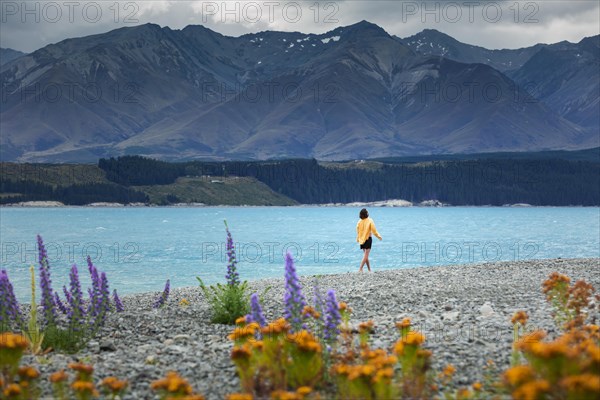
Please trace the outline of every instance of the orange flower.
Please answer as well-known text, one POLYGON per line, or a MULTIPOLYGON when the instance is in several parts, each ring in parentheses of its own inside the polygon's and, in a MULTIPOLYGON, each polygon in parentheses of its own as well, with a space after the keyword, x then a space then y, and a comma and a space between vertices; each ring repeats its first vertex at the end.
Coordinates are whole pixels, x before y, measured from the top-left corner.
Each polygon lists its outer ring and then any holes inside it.
POLYGON ((402 338, 402 341, 407 345, 418 346, 424 343, 426 339, 424 335, 422 333, 418 332, 409 332, 406 336, 402 338))
POLYGON ((521 326, 525 326, 528 320, 528 316, 526 312, 524 311, 518 311, 518 312, 514 314, 511 320, 512 325, 519 323, 521 326))
POLYGON ((90 394, 94 396, 95 396, 99 395, 95 389, 93 382, 77 380, 71 384, 72 389, 76 392, 78 392, 82 394, 90 394))
POLYGON ((94 369, 95 368, 91 365, 87 365, 82 363, 70 363, 68 366, 69 368, 81 373, 88 375, 90 375, 93 373, 94 369))
POLYGON ((4 389, 3 393, 6 398, 21 396, 21 388, 18 384, 12 383, 11 383, 4 389))
POLYGON ((34 368, 30 366, 20 366, 18 370, 18 375, 24 380, 32 380, 38 378, 40 375, 39 371, 38 371, 34 368))
POLYGON ((290 341, 293 341, 301 351, 310 352, 321 352, 322 349, 320 344, 314 336, 309 332, 305 330, 301 330, 295 334, 289 336, 290 341))
POLYGON ((244 326, 237 326, 234 330, 228 337, 231 340, 237 341, 238 340, 244 340, 249 338, 253 338, 256 332, 260 327, 255 321, 249 324, 244 326))
POLYGON ((462 388, 458 390, 457 395, 457 400, 470 399, 472 394, 469 389, 465 388, 462 388))
POLYGON ((360 323, 359 326, 359 332, 362 333, 369 333, 373 332, 374 327, 374 323, 372 320, 368 320, 370 321, 360 323))
POLYGON ((545 380, 533 380, 535 381, 527 382, 516 389, 512 394, 515 400, 533 400, 538 399, 541 395, 549 392, 550 388, 550 384, 545 380))
POLYGON ((232 360, 240 360, 249 359, 251 355, 251 352, 247 345, 243 345, 245 346, 234 346, 232 350, 231 356, 232 360))
POLYGON ((181 377, 177 372, 173 371, 169 371, 165 378, 160 379, 151 383, 151 388, 154 390, 163 390, 173 394, 177 393, 178 394, 191 395, 193 391, 190 385, 187 380, 181 377))
POLYGON ((340 302, 338 305, 339 311, 342 312, 351 312, 351 310, 345 302, 340 302))
POLYGON ((400 322, 396 322, 396 327, 401 330, 406 328, 410 328, 411 324, 411 319, 407 317, 400 322))
POLYGON ((543 282, 543 293, 550 296, 550 292, 558 288, 563 287, 567 287, 570 283, 570 279, 568 276, 561 274, 557 272, 552 272, 548 279, 543 282))
POLYGON ((570 391, 577 392, 588 391, 596 394, 600 393, 600 376, 590 373, 587 373, 576 376, 571 376, 563 378, 560 382, 561 386, 570 391))
POLYGON ((302 386, 298 388, 296 392, 300 395, 303 396, 305 396, 311 393, 312 391, 312 389, 310 387, 306 386, 302 386))
POLYGON ((253 400, 253 396, 251 394, 245 393, 233 393, 228 395, 227 400, 253 400))
POLYGON ((529 381, 534 378, 534 371, 530 366, 526 365, 520 365, 513 367, 508 370, 504 373, 504 378, 511 386, 515 387, 520 385, 525 382, 529 381))
POLYGON ((475 391, 481 391, 483 387, 483 385, 479 382, 474 382, 472 386, 475 391))
POLYGON ((0 350, 5 349, 16 349, 25 350, 28 346, 28 342, 26 338, 22 335, 9 332, 0 333, 0 350))
POLYGON ((246 324, 246 319, 243 315, 242 317, 238 317, 235 321, 235 324, 238 325, 242 325, 242 326, 246 324))
POLYGON ((227 400, 253 400, 253 396, 251 394, 245 393, 233 393, 228 395, 227 400))
POLYGON ((276 390, 278 391, 273 391, 271 394, 271 399, 276 400, 301 400, 301 396, 295 392, 289 392, 281 390, 276 390))
POLYGON ((454 375, 455 371, 456 373, 456 368, 451 364, 447 364, 443 371, 443 374, 448 377, 454 375))
POLYGON ((66 381, 68 378, 68 376, 63 369, 59 371, 54 373, 50 376, 50 381, 53 383, 57 383, 66 381))
POLYGON ((125 380, 120 380, 113 376, 111 376, 106 378, 102 381, 101 385, 106 387, 108 389, 113 392, 118 392, 122 391, 128 386, 128 382, 125 380))
POLYGON ((394 348, 394 353, 400 356, 404 354, 404 343, 400 340, 398 340, 395 345, 394 348))
POLYGON ((277 335, 285 333, 290 330, 290 326, 288 322, 283 318, 281 318, 267 325, 267 326, 262 328, 261 331, 264 336, 277 335))
POLYGON ((302 315, 306 316, 310 316, 314 318, 315 319, 319 319, 320 317, 320 313, 317 311, 311 306, 305 306, 302 311, 302 315))

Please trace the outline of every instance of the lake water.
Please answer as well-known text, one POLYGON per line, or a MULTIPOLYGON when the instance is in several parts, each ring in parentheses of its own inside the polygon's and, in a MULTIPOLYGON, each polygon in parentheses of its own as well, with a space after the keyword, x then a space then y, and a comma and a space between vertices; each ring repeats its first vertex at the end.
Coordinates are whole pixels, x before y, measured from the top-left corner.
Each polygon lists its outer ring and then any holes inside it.
MULTIPOLYGON (((87 278, 86 255, 90 255, 99 269, 107 273, 111 287, 124 294, 160 290, 169 278, 173 287, 196 286, 196 275, 208 283, 223 282, 226 270, 225 231, 223 220, 227 220, 237 247, 240 274, 244 280, 283 276, 284 254, 289 250, 295 257, 299 273, 305 275, 356 271, 362 254, 355 240, 355 230, 359 209, 346 207, 217 207, 195 208, 74 208, 0 208, 1 267, 7 269, 18 297, 25 301, 29 296, 29 264, 37 264, 36 234, 41 234, 47 245, 55 289, 66 283, 69 267, 75 263, 82 267, 81 276, 87 278)), ((426 265, 446 265, 488 261, 588 257, 600 257, 600 208, 525 207, 521 208, 474 207, 414 208, 371 208, 370 212, 384 241, 374 240, 371 262, 375 270, 403 268, 426 265)))

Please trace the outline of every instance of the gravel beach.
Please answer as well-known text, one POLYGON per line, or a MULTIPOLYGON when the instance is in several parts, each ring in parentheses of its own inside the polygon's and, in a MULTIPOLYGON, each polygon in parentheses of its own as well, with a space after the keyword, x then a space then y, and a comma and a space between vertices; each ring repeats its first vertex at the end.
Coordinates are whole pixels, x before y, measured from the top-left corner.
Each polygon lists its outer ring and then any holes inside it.
MULTIPOLYGON (((509 365, 512 337, 511 317, 516 310, 525 310, 529 315, 531 324, 547 331, 550 337, 558 334, 541 290, 542 283, 553 270, 568 275, 574 281, 584 279, 600 290, 600 258, 588 259, 560 259, 429 267, 334 275, 306 276, 301 278, 306 297, 312 300, 312 288, 317 279, 322 290, 335 289, 339 300, 347 302, 352 309, 352 323, 373 319, 376 326, 372 339, 372 347, 388 348, 399 338, 394 322, 410 316, 415 326, 427 336, 425 347, 433 350, 434 368, 439 369, 449 363, 455 364, 457 370, 454 381, 457 386, 468 385, 481 378, 482 368, 489 358, 502 370, 509 365)), ((80 360, 94 364, 96 380, 112 375, 131 382, 126 399, 154 399, 149 383, 163 376, 167 370, 176 370, 190 381, 195 390, 209 399, 223 399, 227 393, 239 391, 238 379, 229 357, 232 344, 226 337, 232 327, 211 324, 209 308, 199 288, 195 286, 173 290, 166 306, 158 310, 151 309, 159 293, 136 294, 123 297, 125 312, 111 315, 99 339, 91 341, 85 350, 76 355, 50 354, 42 358, 24 357, 24 362, 34 364, 45 375, 65 367, 69 362, 80 360), (184 298, 190 302, 190 306, 180 306, 179 301, 184 298)), ((282 278, 249 282, 251 289, 260 293, 267 287, 271 287, 263 307, 268 320, 281 316, 284 285, 282 278)), ((49 393, 48 383, 43 382, 45 393, 49 393)), ((597 311, 591 318, 599 318, 597 311)))

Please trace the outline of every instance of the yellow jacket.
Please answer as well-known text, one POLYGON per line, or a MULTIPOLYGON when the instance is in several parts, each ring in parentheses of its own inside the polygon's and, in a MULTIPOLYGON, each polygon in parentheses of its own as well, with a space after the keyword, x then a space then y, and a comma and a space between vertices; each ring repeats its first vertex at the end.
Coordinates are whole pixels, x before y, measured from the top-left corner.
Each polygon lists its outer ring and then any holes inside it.
POLYGON ((374 222, 370 217, 364 219, 360 219, 357 224, 357 242, 362 245, 367 241, 372 232, 379 240, 383 239, 376 229, 374 222))

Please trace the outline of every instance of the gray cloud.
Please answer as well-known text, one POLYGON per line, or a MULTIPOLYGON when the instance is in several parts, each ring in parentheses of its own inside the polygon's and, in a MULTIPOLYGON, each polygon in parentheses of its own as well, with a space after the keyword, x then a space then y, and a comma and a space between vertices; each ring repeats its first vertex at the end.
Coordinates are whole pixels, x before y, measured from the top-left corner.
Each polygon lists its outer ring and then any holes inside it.
POLYGON ((192 24, 201 24, 223 34, 237 36, 242 34, 267 30, 299 31, 309 33, 323 33, 340 26, 352 24, 364 19, 381 26, 390 33, 404 38, 427 28, 440 30, 463 42, 491 48, 518 48, 540 43, 552 43, 564 40, 576 42, 587 36, 600 34, 600 4, 596 1, 460 1, 320 1, 317 8, 314 1, 174 1, 164 0, 142 1, 74 1, 70 0, 40 1, 20 1, 0 0, 0 46, 30 52, 46 45, 70 38, 100 33, 124 26, 133 26, 149 22, 176 29, 192 24))

